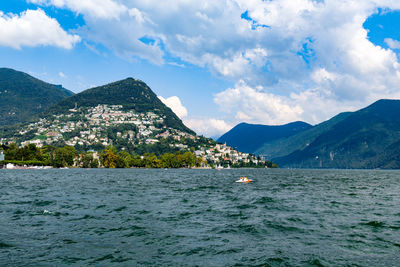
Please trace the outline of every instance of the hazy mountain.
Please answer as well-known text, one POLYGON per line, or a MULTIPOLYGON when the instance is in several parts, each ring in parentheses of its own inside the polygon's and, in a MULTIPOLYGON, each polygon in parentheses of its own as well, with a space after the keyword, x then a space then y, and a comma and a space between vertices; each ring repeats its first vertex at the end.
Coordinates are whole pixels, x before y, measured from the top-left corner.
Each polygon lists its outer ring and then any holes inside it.
POLYGON ((241 151, 249 153, 253 153, 257 151, 264 143, 279 139, 288 137, 304 131, 311 128, 312 126, 304 122, 295 122, 284 125, 278 126, 272 126, 251 124, 243 123, 239 124, 219 138, 217 142, 225 143, 230 146, 234 147, 241 151))
POLYGON ((59 85, 54 85, 44 82, 25 73, 6 68, 0 68, 0 126, 8 126, 17 123, 26 121, 33 116, 42 112, 66 97, 73 95, 73 93, 59 85))

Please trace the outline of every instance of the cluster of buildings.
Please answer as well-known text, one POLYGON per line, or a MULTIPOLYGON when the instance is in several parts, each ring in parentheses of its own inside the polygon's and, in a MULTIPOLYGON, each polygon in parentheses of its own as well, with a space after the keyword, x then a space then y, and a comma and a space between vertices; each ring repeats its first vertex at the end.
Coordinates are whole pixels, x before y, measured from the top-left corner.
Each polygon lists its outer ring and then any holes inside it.
POLYGON ((197 157, 201 157, 203 161, 217 166, 224 162, 229 162, 233 164, 240 162, 247 163, 251 161, 257 164, 258 162, 257 158, 247 153, 242 153, 224 144, 217 144, 211 140, 206 141, 199 136, 167 127, 164 122, 166 117, 152 112, 142 113, 138 113, 131 109, 127 110, 121 105, 106 105, 105 104, 92 107, 77 107, 68 110, 65 114, 53 115, 47 118, 42 118, 35 122, 28 124, 20 130, 16 136, 12 138, 0 140, 1 144, 18 143, 22 146, 30 144, 35 144, 38 148, 47 145, 63 145, 74 146, 78 145, 90 147, 96 145, 101 145, 105 147, 109 145, 115 145, 116 142, 121 141, 135 145, 148 144, 146 145, 155 144, 164 141, 172 148, 177 148, 184 151, 192 151, 197 157))
MULTIPOLYGON (((182 137, 188 137, 195 140, 195 137, 191 135, 172 128, 167 128, 164 124, 165 115, 164 117, 152 112, 142 113, 137 113, 132 110, 124 110, 122 105, 99 105, 95 107, 69 109, 69 113, 58 115, 54 115, 50 118, 42 118, 36 122, 30 123, 17 133, 24 139, 25 135, 34 133, 34 137, 20 142, 22 146, 30 144, 34 144, 40 148, 44 145, 48 145, 64 143, 69 146, 82 145, 89 145, 100 144, 104 146, 113 145, 113 139, 119 138, 124 139, 133 144, 153 144, 159 141, 160 138, 166 138, 171 137, 175 140, 179 141, 182 137)), ((1 140, 1 143, 19 142, 16 137, 1 140)))
POLYGON ((244 153, 240 152, 225 144, 216 144, 210 147, 204 147, 194 152, 197 157, 201 157, 204 161, 208 162, 212 162, 213 164, 218 165, 224 162, 229 162, 235 164, 240 162, 247 163, 253 162, 254 164, 263 163, 265 161, 258 160, 255 156, 248 153, 244 153))

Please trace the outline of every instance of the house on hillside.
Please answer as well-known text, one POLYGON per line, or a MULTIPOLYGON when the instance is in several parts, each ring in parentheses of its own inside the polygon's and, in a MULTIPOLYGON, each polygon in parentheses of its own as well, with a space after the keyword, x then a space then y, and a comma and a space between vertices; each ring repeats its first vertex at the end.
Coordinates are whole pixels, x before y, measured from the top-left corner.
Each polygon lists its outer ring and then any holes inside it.
POLYGON ((5 159, 5 157, 3 151, 0 151, 0 161, 4 161, 5 159))

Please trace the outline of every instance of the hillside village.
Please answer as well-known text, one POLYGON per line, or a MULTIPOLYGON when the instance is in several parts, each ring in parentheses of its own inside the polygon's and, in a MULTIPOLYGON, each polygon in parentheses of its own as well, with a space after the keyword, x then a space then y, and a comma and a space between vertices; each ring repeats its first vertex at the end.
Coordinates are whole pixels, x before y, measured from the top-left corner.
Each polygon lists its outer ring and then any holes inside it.
POLYGON ((164 122, 166 117, 152 112, 138 113, 131 109, 127 110, 121 105, 107 105, 103 104, 92 107, 75 107, 62 114, 41 118, 22 127, 17 134, 10 138, 0 138, 0 143, 7 145, 15 143, 22 147, 33 144, 40 148, 47 145, 56 146, 68 146, 75 147, 80 151, 93 151, 96 158, 97 152, 111 145, 118 146, 121 151, 132 151, 138 146, 150 146, 160 144, 166 144, 172 149, 184 152, 188 150, 203 161, 202 167, 227 167, 234 164, 240 165, 252 163, 256 165, 266 163, 260 159, 247 153, 242 153, 226 145, 217 143, 210 139, 167 127, 164 122))

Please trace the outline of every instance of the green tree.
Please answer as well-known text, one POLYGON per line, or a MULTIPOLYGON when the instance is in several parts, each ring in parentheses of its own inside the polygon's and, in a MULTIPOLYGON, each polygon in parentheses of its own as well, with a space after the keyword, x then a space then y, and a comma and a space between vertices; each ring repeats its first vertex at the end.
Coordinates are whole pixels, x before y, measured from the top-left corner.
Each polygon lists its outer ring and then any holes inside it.
POLYGON ((74 164, 74 159, 77 155, 77 151, 74 147, 66 146, 64 147, 55 149, 54 154, 52 165, 55 167, 64 167, 73 166, 74 164))
POLYGON ((126 167, 133 167, 134 165, 134 157, 129 153, 125 151, 121 151, 119 154, 119 157, 123 160, 125 161, 126 165, 126 167))
POLYGON ((181 164, 180 163, 176 155, 174 154, 168 153, 166 153, 162 155, 160 159, 161 161, 161 166, 164 168, 179 168, 181 164))
POLYGON ((195 166, 196 162, 196 158, 194 154, 190 152, 185 152, 182 156, 182 162, 185 168, 186 167, 191 167, 195 166))
POLYGON ((103 153, 100 154, 100 161, 102 165, 106 168, 116 168, 117 166, 117 162, 118 154, 117 154, 112 150, 112 146, 111 148, 106 148, 103 153))

